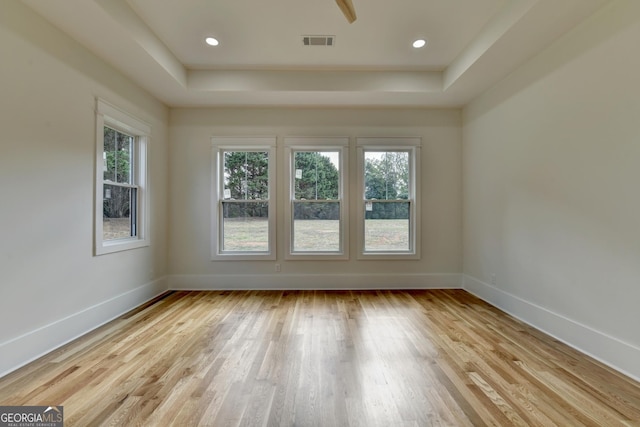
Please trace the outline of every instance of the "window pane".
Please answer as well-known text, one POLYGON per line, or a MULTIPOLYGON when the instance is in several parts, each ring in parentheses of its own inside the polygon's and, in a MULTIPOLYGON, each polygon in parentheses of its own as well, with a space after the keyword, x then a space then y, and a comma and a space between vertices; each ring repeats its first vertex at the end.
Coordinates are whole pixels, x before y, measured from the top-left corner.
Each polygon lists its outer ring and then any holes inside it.
POLYGON ((295 202, 293 205, 294 209, 293 218, 294 218, 293 229, 293 251, 328 252, 336 252, 340 251, 340 202, 295 202))
POLYGON ((410 202, 365 202, 365 251, 406 251, 410 250, 410 202))
POLYGON ((365 199, 386 200, 409 199, 410 182, 409 153, 405 151, 368 151, 364 153, 365 167, 365 199))
POLYGON ((339 197, 340 183, 339 164, 339 152, 314 152, 300 151, 294 153, 294 196, 295 200, 337 200, 339 197))
POLYGON ((114 182, 131 184, 131 156, 133 141, 133 137, 115 130, 108 127, 104 127, 103 171, 104 171, 103 179, 114 182))
POLYGON ((223 251, 260 251, 265 252, 269 250, 268 208, 268 202, 249 203, 243 202, 230 202, 226 201, 222 203, 223 212, 222 217, 222 240, 221 242, 223 251))
POLYGON ((103 240, 112 240, 132 237, 136 235, 135 225, 136 219, 135 211, 136 207, 136 188, 123 187, 105 184, 103 190, 103 240))
POLYGON ((237 152, 224 152, 224 199, 243 200, 268 200, 269 196, 268 191, 268 152, 251 152, 239 151, 237 152))

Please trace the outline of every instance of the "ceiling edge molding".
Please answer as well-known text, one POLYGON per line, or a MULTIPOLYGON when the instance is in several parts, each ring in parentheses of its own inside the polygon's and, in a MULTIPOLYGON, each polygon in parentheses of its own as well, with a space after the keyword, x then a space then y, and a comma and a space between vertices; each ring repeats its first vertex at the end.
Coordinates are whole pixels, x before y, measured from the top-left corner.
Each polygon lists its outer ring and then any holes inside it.
POLYGON ((187 83, 187 69, 128 4, 125 0, 94 0, 103 11, 113 19, 114 23, 118 25, 130 34, 132 39, 146 52, 174 79, 181 85, 186 87, 187 83))
POLYGON ((446 90, 450 87, 463 75, 484 55, 514 26, 528 13, 538 0, 510 0, 508 4, 497 13, 482 30, 473 43, 463 50, 458 56, 445 70, 443 76, 443 89, 446 90))
POLYGON ((399 92, 442 93, 442 73, 434 71, 330 71, 244 70, 188 70, 188 90, 211 92, 329 92, 399 92))

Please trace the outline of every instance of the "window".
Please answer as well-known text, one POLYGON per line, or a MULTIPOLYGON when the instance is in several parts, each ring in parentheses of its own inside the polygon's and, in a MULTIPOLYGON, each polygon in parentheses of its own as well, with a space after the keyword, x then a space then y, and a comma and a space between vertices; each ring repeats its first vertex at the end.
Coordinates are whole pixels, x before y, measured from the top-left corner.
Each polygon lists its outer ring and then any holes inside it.
POLYGON ((275 159, 275 138, 249 138, 213 137, 215 167, 213 185, 214 218, 213 259, 275 259, 274 239, 275 223, 274 183, 275 159))
POLYGON ((148 194, 146 183, 147 144, 152 129, 146 124, 99 99, 97 99, 97 126, 95 220, 95 254, 97 255, 141 247, 149 245, 146 210, 148 194))
POLYGON ((293 258, 302 256, 343 259, 349 255, 346 249, 347 233, 344 175, 345 149, 348 145, 348 138, 285 138, 286 153, 289 164, 287 178, 289 189, 289 204, 285 220, 287 227, 287 258, 293 258))
POLYGON ((418 204, 416 199, 418 182, 417 160, 420 142, 419 138, 358 138, 360 189, 361 193, 359 223, 359 232, 360 256, 367 258, 383 258, 394 257, 415 258, 419 257, 418 244, 418 204))

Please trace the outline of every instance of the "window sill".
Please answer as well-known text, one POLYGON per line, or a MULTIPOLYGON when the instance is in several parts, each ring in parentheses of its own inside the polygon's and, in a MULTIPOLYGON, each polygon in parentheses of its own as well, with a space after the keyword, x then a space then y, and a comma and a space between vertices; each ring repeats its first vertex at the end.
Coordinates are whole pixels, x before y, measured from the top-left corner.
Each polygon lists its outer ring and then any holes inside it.
POLYGON ((269 253, 259 254, 237 253, 226 253, 222 254, 217 254, 213 255, 211 261, 217 262, 218 261, 267 261, 276 260, 275 254, 269 253))
POLYGON ((121 239, 123 240, 111 241, 104 241, 96 245, 95 252, 96 256, 130 250, 150 246, 150 244, 147 240, 135 239, 121 239))
POLYGON ((383 252, 376 252, 374 253, 360 253, 357 259, 360 260, 420 260, 420 255, 416 253, 405 253, 383 252))

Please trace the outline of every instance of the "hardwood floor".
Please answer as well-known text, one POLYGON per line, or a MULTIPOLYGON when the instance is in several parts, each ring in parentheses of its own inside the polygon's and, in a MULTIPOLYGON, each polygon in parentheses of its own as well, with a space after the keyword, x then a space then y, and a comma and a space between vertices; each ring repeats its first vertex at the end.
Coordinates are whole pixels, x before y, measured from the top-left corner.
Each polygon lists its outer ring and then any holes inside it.
POLYGON ((530 426, 597 426, 640 425, 640 385, 591 359, 508 316, 460 289, 424 291, 311 291, 175 292, 132 312, 0 380, 0 405, 64 405, 65 426, 132 425, 157 426, 442 426, 530 426))

